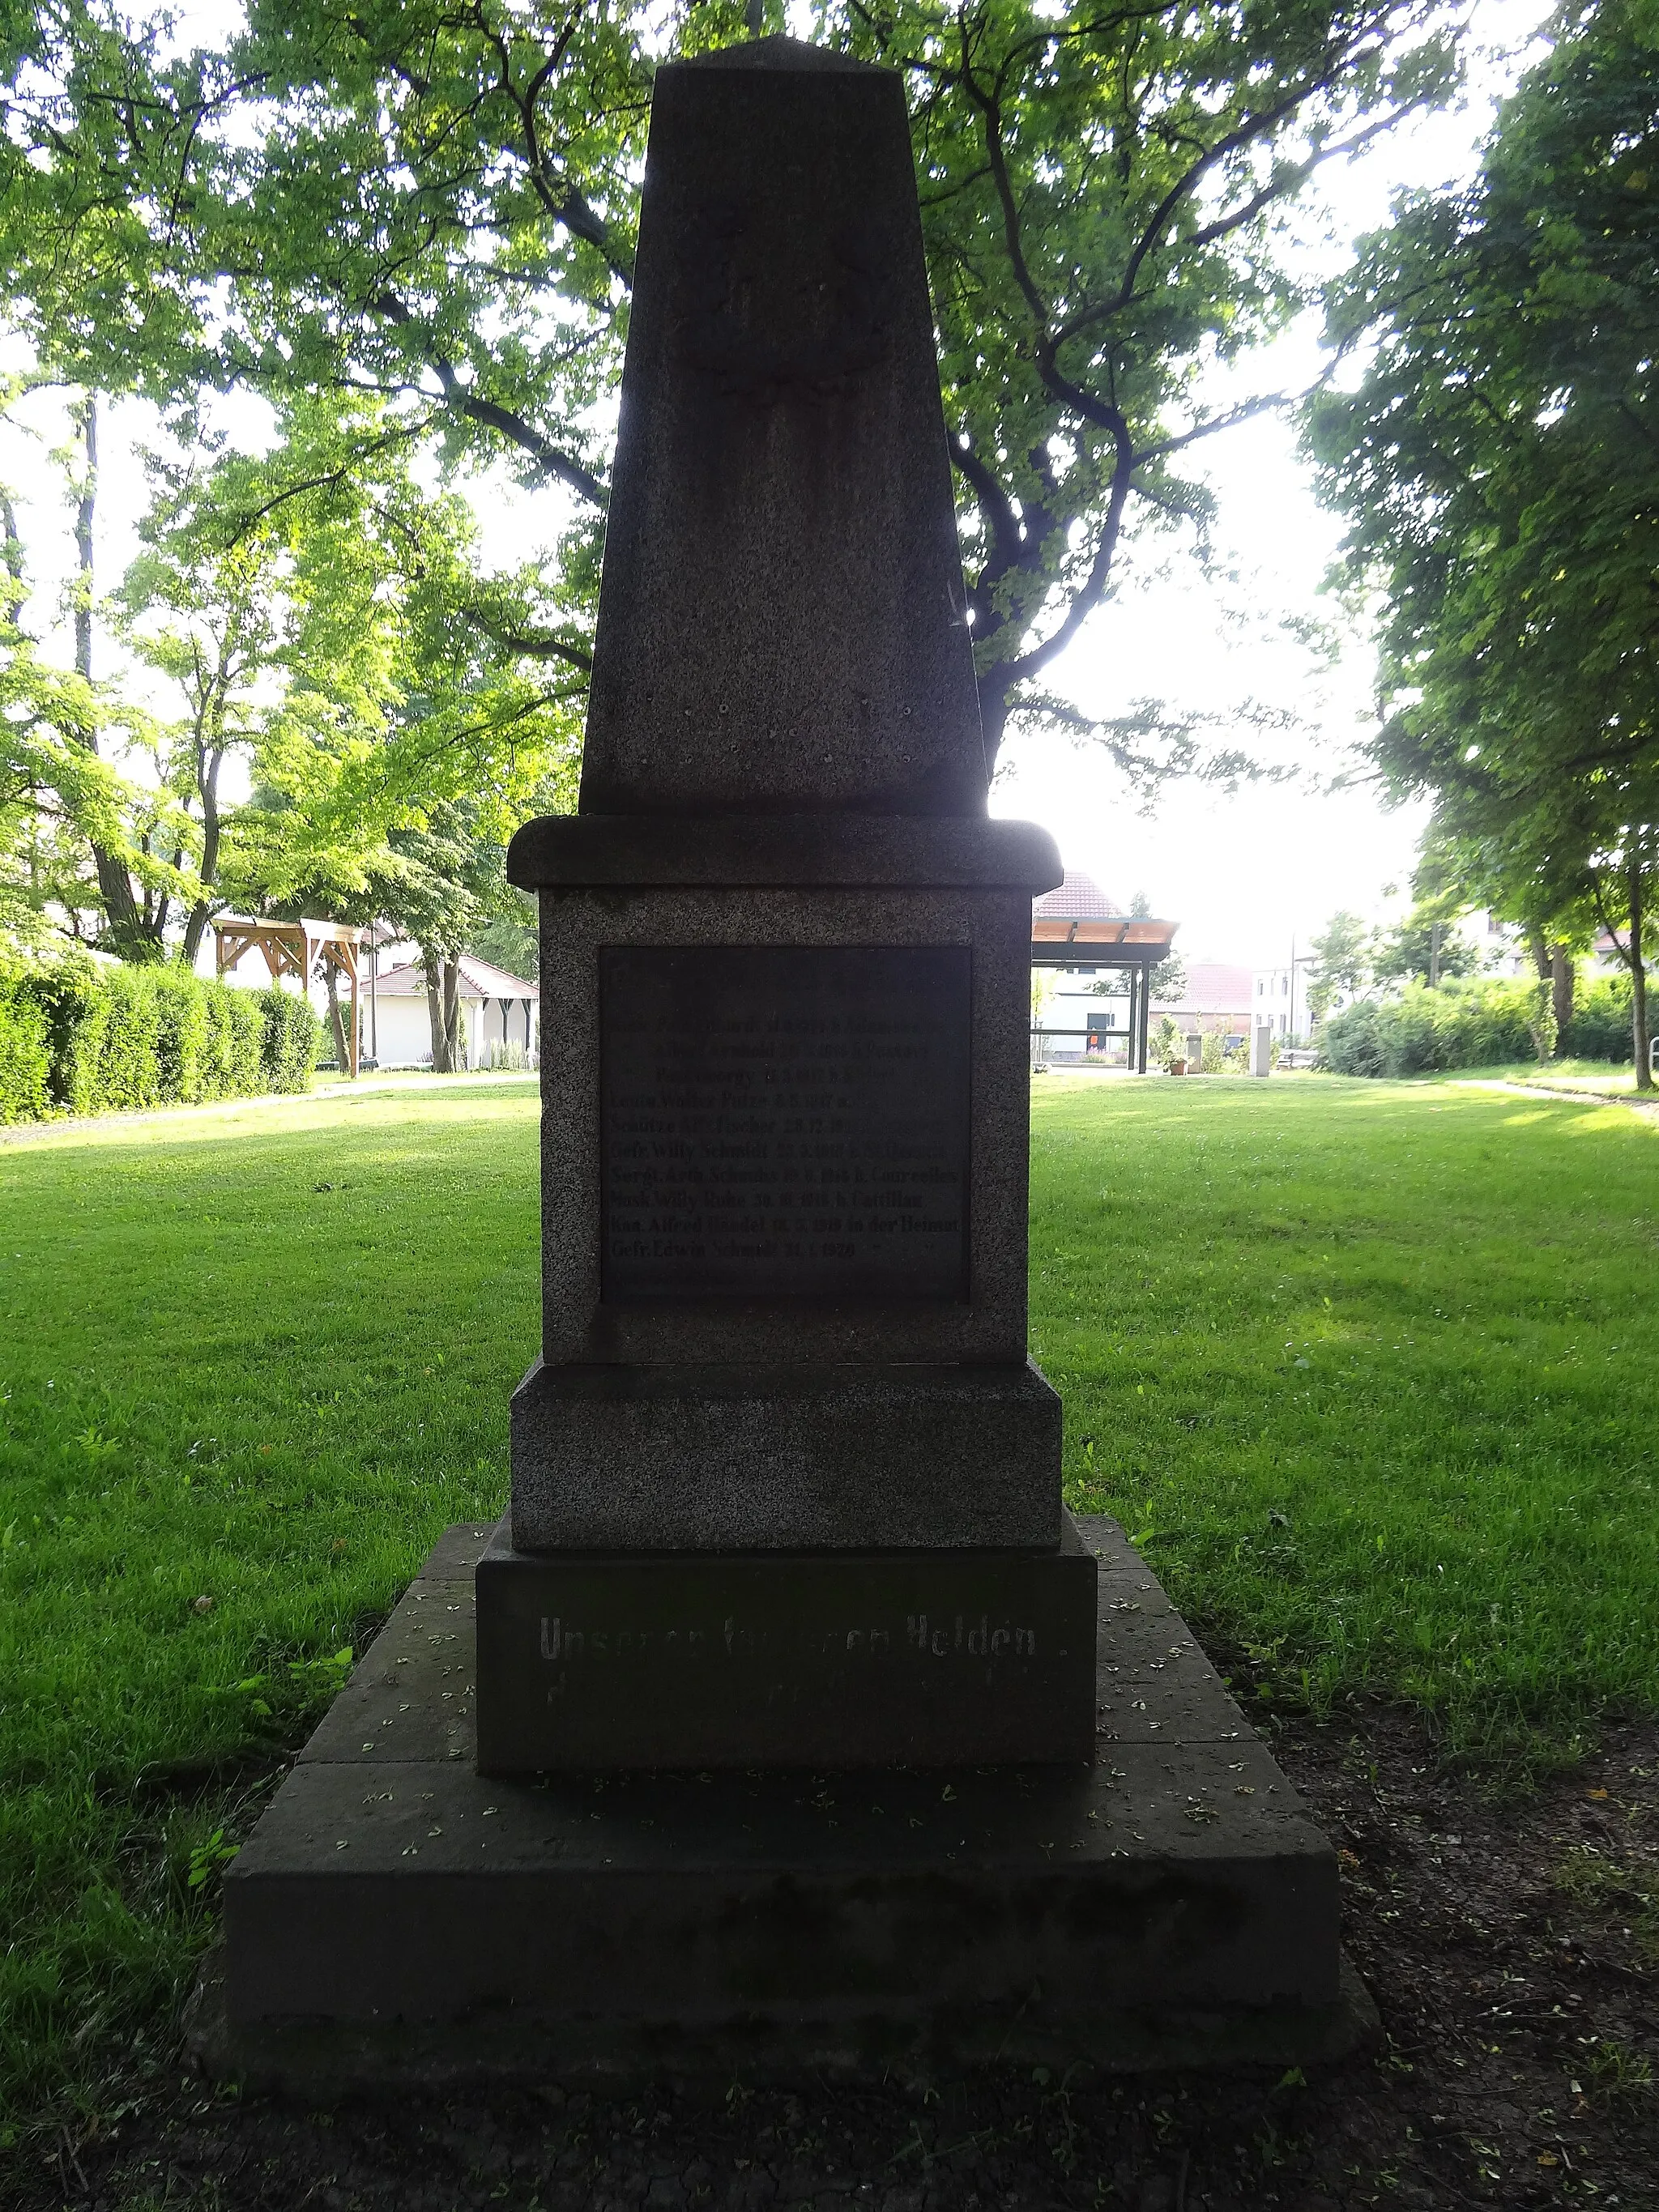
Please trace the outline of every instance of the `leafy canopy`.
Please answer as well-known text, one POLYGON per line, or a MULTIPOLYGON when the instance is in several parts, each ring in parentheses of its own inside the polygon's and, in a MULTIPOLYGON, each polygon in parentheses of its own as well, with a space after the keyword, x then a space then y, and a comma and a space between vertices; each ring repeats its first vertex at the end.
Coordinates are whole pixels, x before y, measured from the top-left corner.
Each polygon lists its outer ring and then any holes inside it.
MULTIPOLYGON (((203 386, 238 380, 279 398, 373 399, 379 437, 436 444, 453 463, 507 459, 524 482, 557 490, 561 541, 517 644, 580 673, 586 665, 605 497, 611 404, 626 334, 637 194, 653 68, 662 56, 730 42, 744 30, 734 3, 560 10, 471 0, 252 0, 245 25, 214 48, 176 52, 155 20, 101 0, 60 0, 40 15, 5 99, 0 279, 28 308, 36 338, 100 389, 138 386, 167 405, 203 386)), ((1205 410, 1201 374, 1279 326, 1297 297, 1275 253, 1276 215, 1316 167, 1446 89, 1452 67, 1438 0, 1215 0, 1199 5, 977 0, 958 8, 825 0, 815 35, 905 73, 911 106, 988 737, 994 750, 1011 718, 1055 722, 1103 740, 1137 779, 1199 763, 1195 737, 1143 703, 1116 717, 1084 717, 1046 688, 1051 665, 1112 590, 1133 534, 1203 523, 1206 497, 1184 470, 1194 447, 1225 421, 1205 410)), ((1247 765, 1235 748, 1205 757, 1215 774, 1247 765)))
POLYGON ((1349 515, 1348 579, 1381 595, 1383 724, 1371 757, 1389 791, 1435 801, 1425 883, 1489 900, 1512 918, 1557 938, 1582 939, 1587 911, 1625 929, 1633 971, 1638 1081, 1647 1068, 1641 945, 1659 812, 1659 635, 1653 620, 1659 551, 1659 21, 1644 0, 1564 8, 1553 24, 1553 47, 1501 112, 1480 177, 1466 192, 1407 197, 1390 228, 1370 240, 1331 310, 1337 340, 1375 348, 1355 391, 1322 398, 1309 426, 1327 495, 1349 515))

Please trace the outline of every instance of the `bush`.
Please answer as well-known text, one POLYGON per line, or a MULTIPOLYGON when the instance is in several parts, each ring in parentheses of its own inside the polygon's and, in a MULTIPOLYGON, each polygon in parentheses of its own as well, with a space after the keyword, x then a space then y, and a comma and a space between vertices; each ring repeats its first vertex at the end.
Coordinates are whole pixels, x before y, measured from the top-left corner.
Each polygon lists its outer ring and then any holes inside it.
POLYGON ((0 1122, 39 1119, 55 1112, 82 1115, 308 1088, 317 1047, 318 1026, 306 1000, 276 989, 258 994, 200 979, 175 965, 101 967, 79 951, 0 981, 0 1122))
POLYGON ((1568 1056, 1629 1064, 1632 1060, 1632 986, 1627 974, 1597 979, 1576 993, 1573 1016, 1560 1035, 1560 1050, 1568 1056))
MULTIPOLYGON (((1390 1077, 1535 1059, 1540 1013, 1538 985, 1527 980, 1458 979, 1434 990, 1416 983, 1394 1000, 1358 1001, 1327 1020, 1319 1034, 1322 1064, 1339 1074, 1390 1077)), ((1586 991, 1559 1045, 1571 1055, 1630 1060, 1629 989, 1614 980, 1586 991)))
POLYGON ((208 1032, 203 1060, 203 1098, 222 1098, 257 1094, 265 1087, 263 1056, 264 1019, 263 1006, 257 994, 218 983, 210 986, 206 1004, 208 1032))
POLYGON ((51 1042, 49 1024, 45 1012, 15 978, 0 981, 0 1125, 39 1120, 46 1114, 50 1102, 51 1042))
POLYGON ((105 970, 103 976, 103 1017, 97 1040, 93 1111, 104 1112, 141 1109, 164 1103, 161 1062, 161 994, 157 988, 157 972, 149 967, 124 966, 105 970))
POLYGON ((50 1106, 58 1111, 79 1115, 99 1111, 97 1095, 98 1062, 107 1008, 102 971, 87 954, 76 951, 49 966, 28 969, 21 986, 41 1009, 47 1021, 50 1057, 48 1082, 50 1106))
POLYGON ((307 1000, 274 984, 258 994, 263 1017, 262 1060, 264 1088, 278 1094, 307 1091, 317 1062, 321 1039, 320 1027, 307 1000))

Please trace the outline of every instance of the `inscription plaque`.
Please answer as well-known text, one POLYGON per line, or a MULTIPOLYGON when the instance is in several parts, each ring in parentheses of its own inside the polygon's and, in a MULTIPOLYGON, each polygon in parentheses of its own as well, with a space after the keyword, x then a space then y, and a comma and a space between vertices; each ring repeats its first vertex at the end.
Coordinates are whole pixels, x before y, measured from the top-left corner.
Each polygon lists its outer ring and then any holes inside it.
POLYGON ((968 947, 603 947, 599 951, 603 1287, 605 1298, 834 1297, 957 1299, 966 1296, 971 960, 968 947))

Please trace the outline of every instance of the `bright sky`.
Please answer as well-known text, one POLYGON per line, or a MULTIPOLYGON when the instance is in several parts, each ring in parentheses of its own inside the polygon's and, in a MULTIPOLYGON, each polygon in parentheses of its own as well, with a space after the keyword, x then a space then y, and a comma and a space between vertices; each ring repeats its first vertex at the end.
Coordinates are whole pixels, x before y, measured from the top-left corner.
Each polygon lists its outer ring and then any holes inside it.
MULTIPOLYGON (((1316 502, 1290 424, 1270 416, 1220 434, 1200 452, 1218 507, 1213 538, 1218 564, 1234 580, 1214 586, 1179 554, 1151 581, 1108 605, 1048 676, 1090 713, 1115 715, 1145 696, 1226 720, 1248 699, 1293 713, 1308 735, 1277 744, 1278 757, 1297 770, 1294 782, 1247 787, 1232 797, 1199 784, 1168 786, 1150 814, 1140 811, 1103 754, 1063 740, 1022 738, 1010 743, 993 797, 994 812, 1041 821, 1054 833, 1067 864, 1087 871, 1121 902, 1144 890, 1156 913, 1182 923, 1177 945, 1189 957, 1267 966, 1284 960, 1341 906, 1381 919, 1406 891, 1423 822, 1418 810, 1386 811, 1364 787, 1331 790, 1370 712, 1373 655, 1363 635, 1341 635, 1334 660, 1322 664, 1283 626, 1310 617, 1338 624, 1339 609, 1319 592, 1340 529, 1316 502)), ((1474 0, 1468 96, 1463 105, 1382 140, 1324 179, 1297 218, 1301 264, 1311 276, 1341 268, 1357 236, 1386 222, 1390 195, 1402 185, 1435 185, 1471 174, 1491 112, 1547 11, 1542 0, 1474 0)), ((68 514, 44 449, 64 434, 60 411, 44 394, 21 410, 25 429, 0 424, 0 476, 20 497, 22 533, 42 587, 35 619, 46 620, 68 567, 68 514)), ((136 447, 151 430, 143 410, 114 409, 104 426, 97 557, 101 586, 112 587, 133 555, 146 492, 136 447)), ((549 502, 489 482, 477 500, 487 559, 519 561, 553 535, 549 502)), ((1316 317, 1212 388, 1217 406, 1257 391, 1304 386, 1319 369, 1316 317)), ((224 427, 257 440, 262 410, 245 402, 224 427)))
MULTIPOLYGON (((1057 837, 1064 859, 1124 903, 1144 890, 1155 913, 1182 923, 1176 945, 1188 957, 1267 966, 1285 961, 1340 907, 1381 920, 1405 900, 1426 810, 1388 810, 1364 787, 1331 792, 1352 741, 1369 726, 1374 658, 1366 637, 1349 632, 1333 665, 1322 666, 1279 626, 1301 616, 1339 623, 1339 609, 1319 589, 1342 532, 1316 500, 1290 424, 1271 416, 1220 434, 1205 448, 1204 474, 1217 497, 1216 554, 1238 581, 1218 594, 1189 563, 1104 608, 1057 667, 1054 683, 1092 714, 1119 714, 1140 696, 1221 716, 1245 698, 1293 710, 1315 735, 1278 752, 1300 771, 1295 783, 1248 786, 1234 796, 1197 784, 1168 786, 1150 816, 1139 812, 1106 759, 1063 740, 1024 739, 1010 746, 992 799, 994 812, 1042 821, 1057 837), (1225 619, 1222 599, 1255 617, 1243 625, 1225 619)), ((1431 187, 1472 174, 1492 109, 1547 9, 1536 0, 1479 0, 1474 10, 1467 102, 1377 142, 1354 161, 1328 171, 1297 224, 1310 273, 1335 272, 1350 257, 1352 240, 1387 221, 1391 194, 1404 185, 1431 187)), ((1215 387, 1216 400, 1310 384, 1319 370, 1316 317, 1215 387)))

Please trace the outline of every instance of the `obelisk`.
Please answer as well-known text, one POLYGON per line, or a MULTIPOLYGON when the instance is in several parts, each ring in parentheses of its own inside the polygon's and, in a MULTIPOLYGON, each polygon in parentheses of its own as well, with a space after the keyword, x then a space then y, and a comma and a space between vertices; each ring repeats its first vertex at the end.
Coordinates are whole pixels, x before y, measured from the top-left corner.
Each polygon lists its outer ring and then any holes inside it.
POLYGON ((1351 2049, 1366 2014, 1341 1971, 1335 1856, 1121 1529, 1061 1512, 1057 1400, 1024 1355, 1030 898, 1060 874, 1046 836, 989 818, 904 111, 895 76, 775 40, 658 72, 580 811, 521 831, 509 865, 542 909, 544 1349, 513 1402, 511 1513, 500 1528, 458 1525, 434 1548, 225 1874, 223 1951, 203 1969, 189 2042, 210 2070, 312 2095, 363 2086, 793 2077, 939 2072, 970 2064, 1175 2066, 1232 2057, 1294 2066, 1351 2049))
POLYGON ((513 1406, 512 1513, 478 1571, 480 1762, 490 1772, 576 1765, 840 1764, 1091 1756, 1094 1566, 1061 1513, 1059 1401, 1025 1354, 1030 901, 1061 872, 1046 833, 987 817, 987 777, 907 118, 896 74, 779 38, 664 67, 656 79, 579 811, 522 830, 508 871, 542 908, 544 1345, 513 1406))

